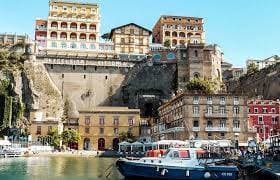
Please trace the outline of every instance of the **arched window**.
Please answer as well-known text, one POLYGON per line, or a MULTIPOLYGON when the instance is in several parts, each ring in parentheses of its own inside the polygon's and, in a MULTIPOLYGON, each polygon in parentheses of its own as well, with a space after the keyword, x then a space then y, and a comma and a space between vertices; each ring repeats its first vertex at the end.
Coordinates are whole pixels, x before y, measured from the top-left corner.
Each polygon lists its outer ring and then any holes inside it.
POLYGON ((89 39, 91 41, 95 41, 96 39, 96 35, 94 34, 90 34, 89 39))
POLYGON ((96 30, 96 25, 94 24, 90 24, 90 25, 89 29, 92 30, 96 30))
POLYGON ((61 22, 61 28, 63 29, 67 29, 67 25, 68 26, 66 22, 61 22))
POLYGON ((194 34, 197 36, 198 36, 202 35, 199 33, 194 34))
POLYGON ((188 33, 187 36, 189 39, 193 34, 192 33, 188 33))
POLYGON ((194 73, 193 74, 194 78, 199 78, 200 76, 201 75, 197 72, 196 72, 194 73))
POLYGON ((80 35, 80 40, 86 40, 86 34, 82 33, 80 35))
POLYGON ((173 31, 175 32, 172 32, 172 37, 177 37, 178 36, 177 32, 173 31))
POLYGON ((58 27, 58 23, 55 21, 56 22, 52 22, 51 25, 52 28, 57 28, 58 27))
POLYGON ((80 25, 80 29, 84 30, 87 29, 87 25, 85 23, 81 23, 80 25))
POLYGON ((70 36, 71 41, 72 40, 76 40, 77 38, 77 37, 76 33, 71 33, 70 36))
POLYGON ((177 41, 178 40, 174 39, 172 41, 172 46, 176 46, 177 45, 177 41))
POLYGON ((60 37, 60 39, 65 40, 67 39, 67 33, 65 32, 61 32, 60 37))
POLYGON ((57 32, 51 32, 51 39, 57 39, 57 32))
POLYGON ((70 28, 76 30, 77 28, 77 24, 73 22, 70 24, 70 28))
POLYGON ((184 40, 180 40, 180 45, 185 45, 185 41, 184 40))
POLYGON ((179 37, 185 37, 185 33, 184 32, 180 32, 179 35, 179 37))
POLYGON ((166 36, 170 37, 170 33, 171 32, 167 31, 165 32, 165 36, 166 36))

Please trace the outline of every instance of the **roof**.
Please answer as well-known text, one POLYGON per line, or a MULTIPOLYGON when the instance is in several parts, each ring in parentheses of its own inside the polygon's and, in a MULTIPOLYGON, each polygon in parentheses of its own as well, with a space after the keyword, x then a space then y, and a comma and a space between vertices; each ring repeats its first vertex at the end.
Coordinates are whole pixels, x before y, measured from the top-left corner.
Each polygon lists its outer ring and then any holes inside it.
POLYGON ((98 6, 98 4, 97 3, 83 2, 70 1, 64 0, 50 0, 49 3, 55 3, 68 4, 83 5, 98 6))
POLYGON ((128 26, 132 25, 142 29, 149 32, 149 35, 153 34, 151 33, 153 32, 148 29, 134 23, 130 23, 128 24, 127 24, 114 28, 111 30, 109 38, 111 38, 113 33, 116 29, 118 29, 128 26))
POLYGON ((161 15, 161 17, 170 17, 183 18, 191 18, 198 19, 202 19, 204 18, 190 16, 183 16, 169 15, 161 15))

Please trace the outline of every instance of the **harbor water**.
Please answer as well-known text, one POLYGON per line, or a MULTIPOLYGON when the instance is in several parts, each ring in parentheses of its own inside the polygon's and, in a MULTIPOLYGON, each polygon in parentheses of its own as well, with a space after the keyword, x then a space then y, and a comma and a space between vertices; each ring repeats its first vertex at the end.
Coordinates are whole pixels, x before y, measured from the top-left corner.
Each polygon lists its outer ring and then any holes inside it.
POLYGON ((67 180, 90 180, 107 179, 111 179, 118 180, 124 179, 119 173, 113 164, 115 163, 116 159, 112 158, 106 158, 84 157, 24 157, 20 158, 0 158, 0 180, 67 180))

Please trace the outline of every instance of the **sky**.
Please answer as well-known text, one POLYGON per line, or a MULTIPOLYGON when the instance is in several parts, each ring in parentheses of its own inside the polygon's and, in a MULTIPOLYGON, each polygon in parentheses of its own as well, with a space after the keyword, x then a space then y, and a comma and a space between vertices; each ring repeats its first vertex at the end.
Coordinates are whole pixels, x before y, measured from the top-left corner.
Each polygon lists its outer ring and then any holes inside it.
MULTIPOLYGON (((244 66, 247 59, 250 58, 263 59, 273 55, 280 55, 280 0, 183 0, 86 0, 88 1, 79 0, 79 2, 90 2, 100 4, 101 20, 101 34, 109 32, 112 28, 132 22, 136 23, 147 28, 152 29, 152 28, 161 15, 169 15, 192 16, 200 17, 204 18, 204 26, 206 41, 208 44, 213 43, 218 44, 221 48, 227 61, 238 67, 244 66)), ((48 0, 0 0, 1 4, 0 9, 0 34, 5 32, 21 34, 29 34, 34 40, 34 23, 36 17, 47 18, 48 12, 48 0)))

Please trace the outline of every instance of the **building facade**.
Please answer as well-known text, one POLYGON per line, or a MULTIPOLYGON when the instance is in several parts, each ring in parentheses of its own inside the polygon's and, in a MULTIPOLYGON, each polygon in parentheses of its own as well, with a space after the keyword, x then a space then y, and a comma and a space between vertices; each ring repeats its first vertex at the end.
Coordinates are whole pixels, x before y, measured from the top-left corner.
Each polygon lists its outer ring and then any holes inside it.
POLYGON ((93 150, 93 149, 97 150, 112 149, 117 150, 119 141, 119 134, 123 132, 128 132, 132 133, 134 137, 139 137, 140 109, 129 109, 125 107, 97 107, 90 111, 80 111, 79 124, 79 131, 81 135, 81 139, 79 143, 79 149, 89 150, 93 150))
POLYGON ((280 121, 279 123, 280 117, 280 101, 266 100, 249 100, 248 103, 248 117, 250 126, 256 129, 258 134, 259 140, 264 140, 268 139, 270 135, 278 134, 280 131, 280 121))
POLYGON ((166 46, 169 46, 174 47, 178 45, 185 45, 190 43, 197 44, 204 43, 205 41, 204 33, 203 20, 204 19, 196 17, 174 16, 167 16, 163 15, 165 16, 161 16, 155 25, 153 29, 153 42, 162 44, 166 46))
POLYGON ((111 30, 110 37, 110 38, 114 44, 114 48, 116 53, 133 54, 147 54, 149 51, 149 42, 150 36, 152 33, 151 31, 145 28, 133 23, 132 23, 117 27, 111 30))
POLYGON ((192 139, 221 140, 219 139, 238 140, 241 142, 247 142, 249 137, 253 138, 252 130, 248 129, 247 114, 247 97, 239 95, 219 94, 208 95, 198 94, 180 94, 173 98, 158 109, 159 113, 159 118, 153 126, 153 138, 157 140, 162 139, 182 139, 180 140, 192 139))
POLYGON ((280 62, 280 57, 276 55, 275 55, 273 56, 272 56, 262 60, 252 59, 248 59, 246 62, 247 69, 249 68, 247 67, 251 64, 255 64, 258 68, 258 70, 260 70, 269 66, 277 63, 280 62))
POLYGON ((30 38, 26 35, 9 34, 5 34, 7 33, 3 34, 0 34, 0 45, 5 46, 10 46, 15 45, 21 43, 29 43, 31 42, 30 38))
POLYGON ((215 45, 193 44, 188 44, 190 45, 179 47, 177 49, 177 53, 178 75, 178 85, 179 89, 184 89, 187 83, 194 78, 200 78, 210 80, 215 80, 218 82, 222 82, 221 68, 221 64, 223 61, 223 53, 218 45, 214 44, 215 45))

